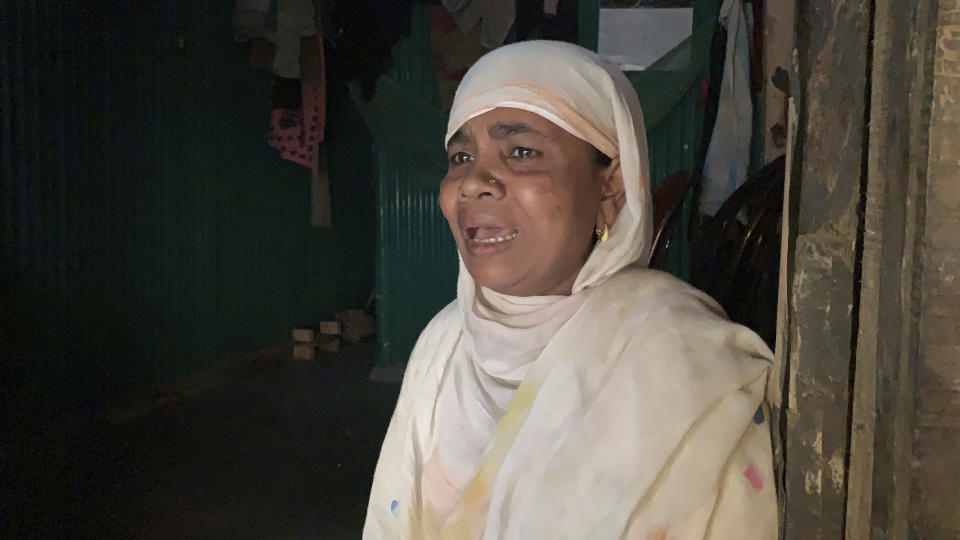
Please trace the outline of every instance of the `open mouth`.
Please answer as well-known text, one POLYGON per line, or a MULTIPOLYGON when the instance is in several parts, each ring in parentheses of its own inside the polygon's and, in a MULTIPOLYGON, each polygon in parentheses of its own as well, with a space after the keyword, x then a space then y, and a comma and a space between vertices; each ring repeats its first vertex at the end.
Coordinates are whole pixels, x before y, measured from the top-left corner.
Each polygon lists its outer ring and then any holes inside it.
POLYGON ((466 236, 469 241, 482 244, 492 244, 505 243, 513 240, 520 236, 521 232, 519 228, 481 227, 469 227, 465 229, 466 236))

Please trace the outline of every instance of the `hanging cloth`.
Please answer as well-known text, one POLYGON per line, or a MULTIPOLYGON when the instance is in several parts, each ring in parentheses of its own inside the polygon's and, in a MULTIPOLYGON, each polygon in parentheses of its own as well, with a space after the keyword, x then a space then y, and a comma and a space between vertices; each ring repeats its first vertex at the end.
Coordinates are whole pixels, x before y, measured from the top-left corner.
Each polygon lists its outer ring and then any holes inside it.
POLYGON ((480 40, 482 45, 489 49, 496 48, 504 43, 513 25, 516 13, 515 0, 441 0, 444 7, 452 13, 457 24, 463 33, 468 34, 473 30, 476 25, 480 24, 480 40))
POLYGON ((237 0, 234 13, 234 33, 236 41, 245 42, 258 38, 266 39, 274 45, 272 68, 274 76, 273 108, 270 115, 270 132, 267 142, 280 152, 281 157, 299 164, 311 171, 311 224, 320 227, 332 227, 328 173, 325 159, 320 159, 320 145, 325 135, 326 97, 326 79, 322 28, 317 22, 313 0, 276 0, 275 12, 271 12, 271 0, 237 0))
POLYGON ((749 166, 753 115, 750 73, 750 51, 746 21, 744 16, 742 0, 725 0, 720 9, 719 21, 727 30, 726 52, 716 120, 705 161, 700 204, 701 211, 712 216, 729 196, 746 180, 749 166))

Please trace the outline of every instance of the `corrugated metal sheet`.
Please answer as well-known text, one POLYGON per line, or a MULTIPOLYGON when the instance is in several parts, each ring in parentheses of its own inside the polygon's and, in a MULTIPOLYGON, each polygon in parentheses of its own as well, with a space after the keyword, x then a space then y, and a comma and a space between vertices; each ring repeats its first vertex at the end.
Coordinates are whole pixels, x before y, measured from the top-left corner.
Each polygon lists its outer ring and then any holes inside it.
MULTIPOLYGON (((420 186, 439 185, 440 178, 417 182, 403 176, 383 152, 378 152, 378 246, 377 271, 379 363, 386 365, 406 362, 418 335, 433 315, 454 298, 458 268, 456 247, 437 203, 438 190, 420 186)), ((414 2, 410 36, 400 39, 394 50, 394 62, 389 76, 415 95, 432 103, 438 103, 435 75, 430 60, 429 23, 426 3, 414 2)))
POLYGON ((285 339, 290 326, 314 321, 341 306, 362 305, 372 286, 375 226, 368 137, 354 126, 363 125, 346 96, 331 95, 329 144, 336 230, 309 228, 309 177, 303 168, 281 161, 265 141, 270 99, 270 77, 249 67, 229 35, 232 1, 154 3, 10 0, 3 3, 0 25, 0 284, 4 400, 20 408, 20 417, 35 416, 195 369, 224 357, 249 351, 285 339))
MULTIPOLYGON (((696 164, 697 152, 700 145, 703 124, 702 115, 696 112, 696 101, 700 92, 699 84, 694 84, 666 119, 648 134, 648 142, 650 158, 651 178, 655 185, 674 173, 693 170, 696 164)), ((677 222, 668 253, 666 269, 671 273, 684 280, 688 280, 691 257, 691 248, 688 236, 688 229, 693 209, 691 192, 685 202, 681 218, 677 222)))
POLYGON ((377 275, 378 299, 378 324, 380 352, 379 361, 384 364, 405 362, 417 337, 428 321, 444 306, 454 299, 458 269, 457 251, 446 222, 437 205, 437 190, 416 187, 390 167, 382 154, 378 164, 379 234, 377 275))

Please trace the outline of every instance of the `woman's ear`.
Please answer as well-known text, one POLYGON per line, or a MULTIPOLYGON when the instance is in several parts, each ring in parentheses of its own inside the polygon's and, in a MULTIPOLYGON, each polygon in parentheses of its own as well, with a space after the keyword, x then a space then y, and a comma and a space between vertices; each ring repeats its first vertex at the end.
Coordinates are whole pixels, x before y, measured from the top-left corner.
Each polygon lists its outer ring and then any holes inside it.
POLYGON ((625 190, 620 165, 619 157, 611 159, 610 164, 599 170, 601 191, 600 209, 597 219, 597 227, 602 229, 605 225, 611 229, 625 203, 625 190))

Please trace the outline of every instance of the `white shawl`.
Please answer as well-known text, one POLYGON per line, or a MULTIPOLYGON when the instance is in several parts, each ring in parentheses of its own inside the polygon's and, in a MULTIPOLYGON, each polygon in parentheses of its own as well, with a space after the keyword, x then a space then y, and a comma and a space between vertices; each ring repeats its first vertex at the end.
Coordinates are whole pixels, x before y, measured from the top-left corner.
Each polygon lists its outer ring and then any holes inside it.
POLYGON ((461 262, 457 300, 439 313, 423 332, 411 356, 397 406, 384 442, 369 503, 364 538, 654 538, 776 538, 776 508, 768 427, 760 410, 771 352, 757 335, 728 321, 710 298, 667 275, 635 266, 649 257, 652 226, 645 136, 639 101, 624 75, 594 53, 567 43, 536 41, 505 46, 486 55, 471 68, 458 90, 449 121, 447 139, 471 118, 497 107, 521 108, 540 115, 619 160, 627 200, 606 242, 598 243, 579 274, 570 296, 515 298, 478 287, 461 262))

